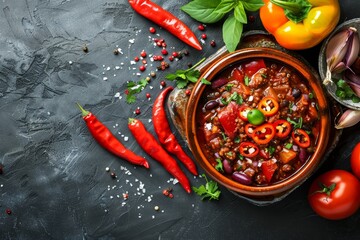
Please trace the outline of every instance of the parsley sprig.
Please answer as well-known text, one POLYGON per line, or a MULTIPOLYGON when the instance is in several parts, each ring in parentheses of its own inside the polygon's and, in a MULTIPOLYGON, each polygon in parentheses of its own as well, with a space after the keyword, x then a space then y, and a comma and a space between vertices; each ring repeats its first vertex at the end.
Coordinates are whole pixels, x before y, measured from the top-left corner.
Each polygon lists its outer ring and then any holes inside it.
POLYGON ((206 184, 204 185, 200 185, 197 189, 196 187, 192 187, 193 191, 200 196, 202 196, 202 200, 208 198, 208 200, 218 200, 220 196, 221 192, 218 187, 217 183, 211 180, 209 181, 206 176, 205 174, 200 175, 203 176, 205 178, 206 182, 206 184))
MULTIPOLYGON (((198 80, 200 76, 200 71, 195 69, 198 66, 206 59, 202 58, 201 60, 190 68, 183 70, 180 69, 173 73, 168 74, 164 77, 168 80, 172 81, 176 81, 177 88, 181 89, 186 87, 189 83, 189 82, 196 83, 198 80)), ((201 82, 205 84, 210 84, 210 82, 205 79, 201 79, 201 82)))
POLYGON ((126 94, 127 94, 126 98, 126 102, 130 104, 136 102, 136 97, 135 95, 141 92, 146 86, 146 85, 150 83, 145 79, 142 79, 137 82, 131 81, 130 80, 127 84, 126 94))

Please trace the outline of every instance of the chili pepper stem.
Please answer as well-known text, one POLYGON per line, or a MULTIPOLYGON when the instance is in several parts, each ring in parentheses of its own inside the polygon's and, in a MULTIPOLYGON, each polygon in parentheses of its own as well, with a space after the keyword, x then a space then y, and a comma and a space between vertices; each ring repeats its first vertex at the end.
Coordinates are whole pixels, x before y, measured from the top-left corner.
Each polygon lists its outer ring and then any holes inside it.
POLYGON ((83 117, 87 116, 90 112, 86 110, 78 103, 76 103, 79 109, 81 110, 82 114, 83 117))

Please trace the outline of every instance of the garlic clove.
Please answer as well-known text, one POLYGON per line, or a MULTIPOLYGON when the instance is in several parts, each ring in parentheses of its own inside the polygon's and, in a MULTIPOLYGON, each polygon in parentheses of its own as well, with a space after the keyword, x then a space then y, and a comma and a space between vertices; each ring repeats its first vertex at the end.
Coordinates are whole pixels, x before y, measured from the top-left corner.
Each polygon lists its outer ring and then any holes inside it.
POLYGON ((346 54, 347 47, 348 41, 349 36, 348 31, 344 30, 346 31, 341 31, 333 36, 329 41, 326 48, 326 61, 330 71, 332 72, 336 65, 337 65, 342 61, 346 54))
POLYGON ((341 129, 353 126, 359 122, 360 122, 360 111, 359 111, 348 109, 341 115, 339 121, 335 124, 335 128, 337 129, 341 129))
POLYGON ((348 68, 354 63, 358 56, 359 52, 359 36, 356 28, 352 27, 343 30, 334 35, 329 41, 326 50, 326 61, 329 67, 330 72, 338 73, 343 71, 348 68))

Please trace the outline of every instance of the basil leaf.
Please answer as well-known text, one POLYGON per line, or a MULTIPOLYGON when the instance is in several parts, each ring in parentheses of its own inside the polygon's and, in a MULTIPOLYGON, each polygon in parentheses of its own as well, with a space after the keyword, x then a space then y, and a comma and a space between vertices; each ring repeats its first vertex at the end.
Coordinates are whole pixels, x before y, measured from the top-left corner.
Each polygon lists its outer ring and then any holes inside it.
POLYGON ((231 52, 235 51, 240 41, 241 36, 243 29, 243 25, 241 22, 237 21, 233 15, 230 15, 225 21, 222 28, 223 39, 225 44, 228 51, 231 52))
POLYGON ((216 13, 221 13, 225 14, 229 12, 235 7, 236 3, 235 4, 234 0, 222 0, 220 4, 219 4, 215 10, 216 13))
POLYGON ((239 2, 235 8, 234 11, 234 16, 236 20, 242 23, 246 24, 247 22, 247 18, 245 10, 242 2, 239 2))
POLYGON ((215 10, 219 4, 220 4, 221 0, 209 0, 211 1, 203 0, 194 0, 196 1, 192 1, 185 5, 180 8, 183 11, 189 15, 196 20, 203 23, 214 23, 220 20, 224 17, 225 13, 216 12, 215 10))
POLYGON ((242 0, 243 5, 245 9, 245 10, 254 12, 255 11, 256 11, 261 7, 264 5, 263 0, 242 0))

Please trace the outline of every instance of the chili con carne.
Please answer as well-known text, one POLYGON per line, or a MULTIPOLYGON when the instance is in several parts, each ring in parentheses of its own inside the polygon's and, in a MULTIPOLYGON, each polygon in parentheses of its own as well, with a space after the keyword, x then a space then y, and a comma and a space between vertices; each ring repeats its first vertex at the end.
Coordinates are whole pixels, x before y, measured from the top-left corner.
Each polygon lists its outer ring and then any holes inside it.
MULTIPOLYGON (((284 64, 266 59, 254 58, 246 60, 225 68, 222 72, 218 74, 212 82, 222 83, 205 88, 199 102, 202 111, 197 111, 196 118, 198 129, 199 144, 209 163, 224 176, 242 184, 258 186, 271 185, 288 178, 299 170, 313 154, 317 146, 319 132, 321 128, 321 123, 314 112, 312 106, 317 106, 317 96, 310 97, 312 90, 306 79, 296 70, 284 64), (309 136, 310 147, 304 148, 294 140, 291 133, 295 129, 304 129, 309 136), (241 117, 245 116, 243 107, 247 106, 256 112, 260 113, 259 107, 261 100, 266 114, 272 116, 265 116, 263 121, 255 122, 251 120, 258 120, 257 114, 246 114, 247 120, 241 117), (249 157, 250 152, 245 150, 250 149, 251 153, 257 152, 255 147, 243 149, 241 154, 240 145, 245 142, 255 144, 259 151, 255 157, 249 157), (234 172, 237 176, 245 176, 252 181, 243 182, 242 179, 233 177, 234 172), (220 161, 226 164, 226 171, 222 172, 218 166, 220 161), (237 101, 231 97, 236 95, 243 101, 237 101), (247 77, 249 85, 245 85, 247 77), (212 107, 207 106, 212 102, 212 107)), ((297 132, 296 137, 303 143, 306 138, 301 138, 297 132)))
POLYGON ((82 116, 90 132, 96 141, 103 147, 115 155, 133 164, 143 166, 146 168, 149 168, 149 164, 145 158, 138 155, 133 152, 125 147, 111 132, 104 124, 99 121, 95 115, 90 112, 86 110, 79 104, 78 105, 82 113, 82 116))
POLYGON ((177 163, 176 160, 171 157, 155 138, 150 132, 148 132, 143 123, 139 119, 130 118, 128 123, 128 127, 135 139, 144 151, 161 164, 170 174, 176 178, 185 190, 186 192, 190 193, 191 189, 190 182, 177 163))
POLYGON ((164 146, 167 151, 177 156, 177 157, 186 167, 193 175, 198 175, 196 166, 191 158, 187 155, 178 142, 175 136, 171 131, 166 115, 166 112, 164 108, 164 104, 167 94, 173 90, 173 86, 169 86, 162 91, 158 96, 154 102, 152 113, 152 120, 154 128, 160 143, 164 146))
POLYGON ((179 19, 169 12, 164 9, 160 6, 148 0, 128 0, 129 3, 134 10, 141 15, 150 20, 167 30, 179 39, 198 50, 202 50, 202 47, 199 42, 195 35, 188 26, 179 19))

